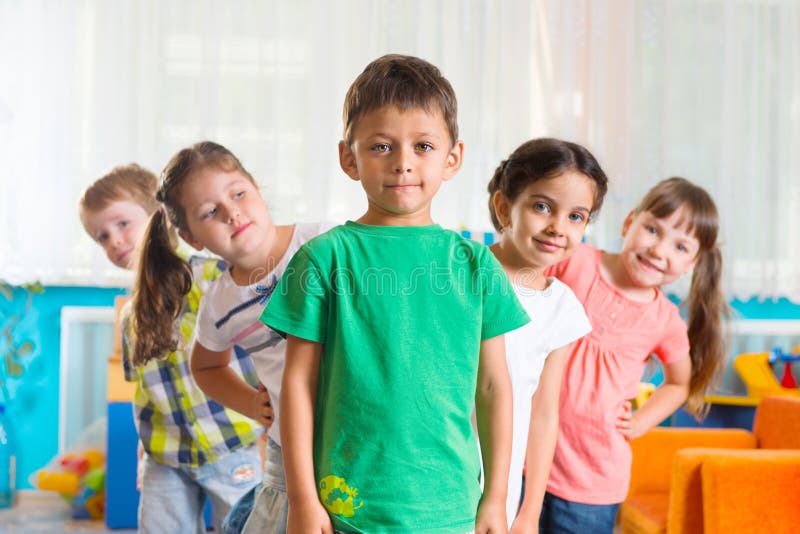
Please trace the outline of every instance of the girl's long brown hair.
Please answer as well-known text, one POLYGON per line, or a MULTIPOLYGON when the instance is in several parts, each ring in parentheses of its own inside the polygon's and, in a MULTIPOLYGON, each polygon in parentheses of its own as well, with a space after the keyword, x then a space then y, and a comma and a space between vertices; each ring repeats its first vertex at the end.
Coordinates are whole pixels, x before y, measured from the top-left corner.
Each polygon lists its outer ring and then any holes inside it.
POLYGON ((188 232, 185 210, 180 202, 180 192, 184 183, 199 171, 211 167, 219 168, 227 171, 238 170, 254 183, 252 177, 230 151, 221 145, 208 141, 203 141, 181 150, 171 159, 162 172, 160 186, 155 198, 162 203, 162 207, 153 214, 145 233, 138 272, 133 294, 133 326, 132 330, 134 343, 133 365, 143 365, 154 358, 162 358, 178 348, 176 322, 184 309, 185 297, 191 290, 193 279, 191 267, 175 252, 177 244, 176 229, 188 232))
POLYGON ((673 177, 660 182, 649 191, 635 211, 648 212, 658 218, 668 217, 683 205, 690 219, 688 226, 698 240, 700 247, 691 282, 689 293, 683 304, 688 314, 688 333, 692 371, 686 409, 698 419, 702 419, 707 414, 709 407, 704 400, 705 393, 718 382, 726 355, 726 346, 723 328, 724 319, 729 316, 729 308, 722 291, 722 255, 717 241, 719 225, 718 212, 714 201, 704 189, 683 178, 673 177))

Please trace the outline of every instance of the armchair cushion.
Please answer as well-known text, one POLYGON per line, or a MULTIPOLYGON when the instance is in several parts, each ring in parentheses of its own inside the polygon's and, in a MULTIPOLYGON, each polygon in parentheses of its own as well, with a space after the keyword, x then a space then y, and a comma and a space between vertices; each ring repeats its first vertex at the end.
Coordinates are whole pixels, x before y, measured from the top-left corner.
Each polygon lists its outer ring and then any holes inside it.
POLYGON ((739 429, 669 428, 657 427, 631 443, 633 455, 631 479, 628 497, 620 508, 620 521, 623 533, 664 533, 670 523, 670 532, 699 532, 702 528, 700 467, 699 459, 690 458, 677 467, 675 463, 676 453, 686 447, 707 447, 749 449, 756 447, 756 439, 752 433, 739 429), (696 522, 699 529, 689 529, 696 522), (676 485, 681 488, 678 492, 674 491, 676 485), (693 521, 695 515, 701 519, 693 521))
POLYGON ((657 427, 631 442, 632 452, 632 469, 629 496, 640 493, 669 492, 675 453, 683 447, 756 448, 756 440, 752 433, 739 429, 668 428, 657 427))
POLYGON ((800 449, 800 398, 784 396, 765 397, 758 407, 754 421, 754 433, 758 441, 758 447, 764 449, 800 449))
POLYGON ((628 534, 661 534, 665 532, 668 509, 668 492, 658 492, 656 493, 639 493, 629 496, 620 508, 619 520, 622 532, 628 534))
POLYGON ((708 456, 702 467, 703 505, 704 530, 705 534, 719 534, 733 532, 744 534, 769 532, 770 534, 795 533, 800 527, 800 450, 761 450, 750 451, 716 451, 708 456))

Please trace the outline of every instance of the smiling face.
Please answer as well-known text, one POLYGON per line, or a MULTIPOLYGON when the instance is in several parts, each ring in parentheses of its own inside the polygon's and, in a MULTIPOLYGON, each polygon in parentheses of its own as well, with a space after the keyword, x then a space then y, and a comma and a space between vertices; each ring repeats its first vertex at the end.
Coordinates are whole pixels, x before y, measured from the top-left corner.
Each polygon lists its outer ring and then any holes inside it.
POLYGON ((593 206, 595 195, 594 182, 583 174, 573 170, 569 170, 552 178, 540 179, 527 186, 511 204, 502 192, 496 192, 493 200, 496 214, 502 227, 501 245, 509 261, 517 268, 531 268, 539 271, 569 257, 581 241, 593 206))
POLYGON ((115 266, 126 269, 135 269, 138 258, 138 245, 145 231, 149 217, 147 211, 139 204, 131 200, 118 200, 110 203, 107 207, 95 212, 86 212, 85 219, 86 228, 92 237, 104 250, 108 258, 115 266))
POLYGON ((199 250, 206 248, 234 265, 246 262, 253 258, 266 257, 274 230, 265 202, 254 184, 244 174, 237 170, 228 171, 212 167, 208 167, 196 173, 182 185, 179 194, 179 201, 184 210, 187 229, 180 230, 181 237, 188 243, 199 250))
POLYGON ((670 215, 664 218, 657 218, 647 211, 629 214, 623 226, 623 234, 624 238, 620 255, 620 260, 629 281, 636 288, 655 288, 672 282, 695 267, 700 247, 698 240, 689 228, 690 217, 685 207, 681 206, 670 215))
POLYGON ((367 113, 359 119, 353 131, 351 146, 341 141, 339 147, 341 168, 354 180, 360 181, 368 197, 368 212, 358 221, 365 224, 414 226, 431 224, 430 205, 442 182, 451 178, 461 166, 463 143, 452 141, 446 124, 440 112, 429 113, 420 108, 403 110, 391 104, 367 113))

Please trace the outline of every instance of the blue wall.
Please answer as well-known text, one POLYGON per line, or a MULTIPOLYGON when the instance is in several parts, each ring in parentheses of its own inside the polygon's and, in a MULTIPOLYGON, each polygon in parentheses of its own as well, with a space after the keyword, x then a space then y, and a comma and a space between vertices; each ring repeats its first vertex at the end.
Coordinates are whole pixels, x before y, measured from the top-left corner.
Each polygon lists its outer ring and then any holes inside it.
MULTIPOLYGON (((24 374, 19 379, 11 378, 6 381, 11 395, 9 410, 15 429, 17 441, 19 445, 17 471, 17 488, 29 488, 28 476, 48 463, 57 454, 60 344, 60 314, 62 306, 113 306, 115 296, 125 293, 119 288, 68 287, 52 286, 45 288, 44 292, 33 296, 32 305, 14 331, 17 342, 32 341, 36 347, 35 351, 23 359, 24 374)), ((22 290, 16 289, 11 304, 2 298, 4 316, 23 311, 26 296, 22 290)))

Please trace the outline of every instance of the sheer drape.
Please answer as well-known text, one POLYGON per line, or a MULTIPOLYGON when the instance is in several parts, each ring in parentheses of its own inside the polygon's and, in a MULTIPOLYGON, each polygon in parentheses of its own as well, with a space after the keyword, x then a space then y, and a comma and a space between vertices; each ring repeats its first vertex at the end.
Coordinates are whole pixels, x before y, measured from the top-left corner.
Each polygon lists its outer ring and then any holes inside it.
POLYGON ((136 161, 158 172, 172 153, 197 140, 210 137, 230 147, 261 184, 276 221, 356 218, 366 206, 361 189, 338 169, 336 144, 341 134, 341 105, 347 86, 371 59, 389 51, 419 55, 438 65, 453 84, 459 97, 461 135, 466 145, 464 168, 444 189, 434 203, 434 217, 446 227, 489 228, 484 187, 497 163, 519 143, 533 136, 552 135, 584 143, 596 154, 612 179, 609 198, 589 237, 602 247, 617 247, 621 220, 654 181, 672 175, 683 175, 710 189, 722 209, 729 290, 738 296, 788 296, 800 301, 800 93, 800 8, 792 1, 440 1, 238 1, 229 3, 186 1, 0 1, 0 157, 5 167, 0 175, 0 276, 18 281, 37 277, 48 283, 119 283, 123 280, 82 232, 76 216, 76 200, 84 187, 111 165, 136 161))

